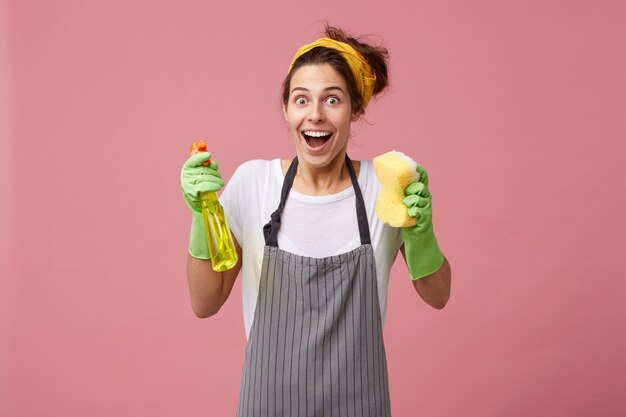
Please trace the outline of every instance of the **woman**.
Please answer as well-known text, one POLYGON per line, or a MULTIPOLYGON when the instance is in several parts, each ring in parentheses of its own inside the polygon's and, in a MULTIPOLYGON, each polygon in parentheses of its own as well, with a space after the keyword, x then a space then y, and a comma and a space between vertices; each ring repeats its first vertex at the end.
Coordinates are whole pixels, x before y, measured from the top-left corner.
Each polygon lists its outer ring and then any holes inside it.
POLYGON ((437 245, 431 223, 431 199, 426 172, 419 166, 420 181, 407 187, 406 209, 419 220, 416 226, 399 230, 383 224, 375 217, 375 201, 380 189, 371 161, 351 161, 346 152, 351 124, 360 119, 371 97, 387 88, 387 50, 362 43, 335 28, 326 27, 326 37, 304 46, 296 53, 283 86, 283 112, 295 141, 296 156, 293 160, 247 161, 237 169, 221 197, 240 260, 234 269, 218 274, 211 269, 197 193, 203 191, 218 191, 224 185, 214 161, 207 167, 201 165, 211 154, 195 154, 182 166, 181 181, 182 193, 193 214, 188 259, 188 279, 193 310, 200 318, 216 314, 227 299, 241 268, 242 272, 243 309, 247 343, 237 416, 317 416, 328 415, 390 416, 390 405, 386 360, 382 332, 386 309, 388 274, 399 249, 403 252, 416 292, 435 309, 443 308, 450 295, 450 267, 437 245))

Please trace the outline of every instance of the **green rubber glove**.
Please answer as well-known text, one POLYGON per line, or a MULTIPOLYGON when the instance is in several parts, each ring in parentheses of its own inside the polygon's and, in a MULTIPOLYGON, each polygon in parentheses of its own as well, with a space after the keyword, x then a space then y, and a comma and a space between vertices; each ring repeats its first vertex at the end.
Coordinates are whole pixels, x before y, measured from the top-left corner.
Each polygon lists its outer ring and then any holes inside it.
POLYGON ((416 280, 437 271, 444 262, 444 256, 439 248, 433 231, 432 218, 432 196, 428 189, 428 175, 422 166, 417 165, 416 169, 420 176, 418 181, 412 183, 405 188, 404 192, 406 196, 402 203, 407 206, 409 216, 417 218, 417 225, 402 228, 405 251, 405 256, 411 279, 416 280))
POLYGON ((189 252, 193 257, 201 259, 210 259, 210 254, 207 242, 203 217, 202 212, 202 205, 200 197, 200 192, 214 192, 218 191, 223 187, 224 183, 218 171, 218 165, 214 160, 207 166, 201 164, 209 160, 212 155, 208 152, 203 152, 192 155, 184 164, 181 171, 181 190, 185 201, 192 213, 192 219, 189 243, 189 252))

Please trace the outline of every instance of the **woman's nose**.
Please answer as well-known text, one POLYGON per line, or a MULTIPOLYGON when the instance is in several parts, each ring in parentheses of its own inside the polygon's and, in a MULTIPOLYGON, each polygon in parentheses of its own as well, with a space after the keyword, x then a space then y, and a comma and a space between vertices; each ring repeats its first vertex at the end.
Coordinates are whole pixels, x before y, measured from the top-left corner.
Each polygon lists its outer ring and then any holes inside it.
POLYGON ((314 122, 322 122, 326 119, 325 118, 324 112, 322 107, 322 103, 315 103, 312 107, 311 105, 311 110, 309 116, 309 121, 314 122))

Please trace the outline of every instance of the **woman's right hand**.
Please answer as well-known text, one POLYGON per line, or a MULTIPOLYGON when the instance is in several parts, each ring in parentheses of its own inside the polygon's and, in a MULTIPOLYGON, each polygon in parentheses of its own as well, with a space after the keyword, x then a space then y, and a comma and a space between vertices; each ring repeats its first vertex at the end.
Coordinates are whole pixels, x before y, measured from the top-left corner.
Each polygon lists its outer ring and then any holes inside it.
POLYGON ((218 171, 218 164, 214 161, 207 165, 203 165, 210 159, 211 155, 209 152, 202 152, 192 155, 184 164, 181 171, 181 189, 185 202, 192 212, 192 219, 189 246, 189 253, 194 257, 200 259, 210 259, 210 253, 204 228, 204 222, 202 214, 202 205, 200 193, 205 192, 215 192, 219 190, 223 187, 224 183, 218 171))
POLYGON ((192 308, 197 317, 204 318, 214 315, 218 312, 229 296, 241 267, 242 252, 238 242, 234 240, 235 247, 239 260, 233 269, 222 272, 217 272, 212 269, 211 255, 208 245, 205 225, 202 212, 201 192, 218 192, 224 185, 216 162, 207 163, 211 156, 210 152, 199 152, 189 157, 187 161, 183 164, 180 176, 181 180, 181 190, 185 201, 192 212, 187 261, 187 276, 192 308))
POLYGON ((214 160, 208 165, 203 165, 211 158, 211 153, 207 152, 201 152, 190 156, 183 166, 181 172, 181 190, 186 203, 194 215, 201 214, 201 203, 199 193, 204 192, 217 192, 225 185, 218 170, 218 165, 214 160))

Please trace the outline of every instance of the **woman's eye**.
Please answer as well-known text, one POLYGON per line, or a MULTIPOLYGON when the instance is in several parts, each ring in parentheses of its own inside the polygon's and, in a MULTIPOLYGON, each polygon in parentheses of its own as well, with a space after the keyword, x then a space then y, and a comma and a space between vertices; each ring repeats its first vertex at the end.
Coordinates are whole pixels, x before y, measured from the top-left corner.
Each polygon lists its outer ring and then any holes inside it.
POLYGON ((295 103, 299 105, 303 105, 307 103, 307 102, 306 98, 302 97, 298 97, 297 99, 296 97, 295 103))
POLYGON ((327 102, 332 105, 338 104, 339 102, 338 98, 334 97, 331 97, 327 99, 327 102))

